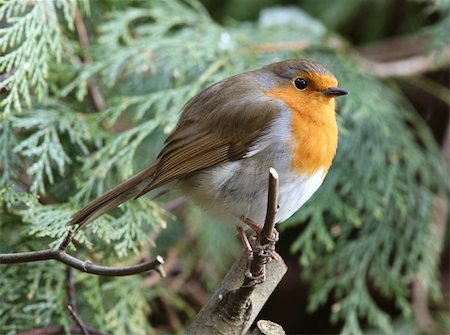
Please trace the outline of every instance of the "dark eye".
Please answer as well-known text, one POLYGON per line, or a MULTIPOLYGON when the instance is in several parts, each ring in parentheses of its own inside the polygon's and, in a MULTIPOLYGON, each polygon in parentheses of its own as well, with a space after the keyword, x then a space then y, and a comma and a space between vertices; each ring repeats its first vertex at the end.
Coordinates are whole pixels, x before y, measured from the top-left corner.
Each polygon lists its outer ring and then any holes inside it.
POLYGON ((305 89, 307 86, 307 81, 305 79, 301 78, 296 78, 295 80, 295 84, 296 88, 300 89, 301 90, 305 89))

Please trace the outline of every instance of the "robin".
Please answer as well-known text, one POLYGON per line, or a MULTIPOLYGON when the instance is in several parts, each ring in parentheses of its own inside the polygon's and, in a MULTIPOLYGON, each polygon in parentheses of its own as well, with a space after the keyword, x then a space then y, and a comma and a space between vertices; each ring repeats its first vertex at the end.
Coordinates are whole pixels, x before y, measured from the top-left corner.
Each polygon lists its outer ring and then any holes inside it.
POLYGON ((265 217, 267 204, 267 177, 270 167, 275 168, 279 176, 279 209, 276 215, 276 222, 284 221, 296 212, 314 193, 322 183, 331 165, 336 152, 338 135, 335 113, 335 97, 348 94, 346 90, 339 88, 335 76, 323 66, 310 60, 292 59, 271 64, 256 70, 233 76, 210 86, 192 98, 184 107, 175 130, 167 139, 154 164, 90 202, 70 219, 69 225, 85 226, 104 213, 130 199, 139 197, 148 192, 162 186, 179 191, 224 220, 239 225, 244 217, 262 226, 265 217))

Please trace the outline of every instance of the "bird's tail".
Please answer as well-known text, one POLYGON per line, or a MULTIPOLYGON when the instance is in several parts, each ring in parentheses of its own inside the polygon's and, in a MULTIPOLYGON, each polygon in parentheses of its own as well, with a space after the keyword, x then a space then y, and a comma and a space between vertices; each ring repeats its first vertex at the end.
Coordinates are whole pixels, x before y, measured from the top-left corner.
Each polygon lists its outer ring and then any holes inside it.
POLYGON ((148 187, 151 182, 156 171, 156 165, 152 166, 123 182, 107 192, 93 200, 72 216, 68 224, 69 225, 79 225, 77 229, 79 229, 85 226, 106 212, 118 206, 128 200, 139 195, 144 189, 148 187))

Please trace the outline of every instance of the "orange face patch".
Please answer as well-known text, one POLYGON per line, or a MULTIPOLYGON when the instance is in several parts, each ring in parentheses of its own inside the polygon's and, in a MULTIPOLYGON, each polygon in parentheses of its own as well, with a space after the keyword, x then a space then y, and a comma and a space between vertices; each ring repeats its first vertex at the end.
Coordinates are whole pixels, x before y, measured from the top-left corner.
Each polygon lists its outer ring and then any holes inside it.
POLYGON ((291 125, 292 141, 294 149, 292 167, 297 173, 311 175, 321 169, 326 173, 330 167, 336 151, 338 135, 335 113, 335 105, 334 98, 327 97, 320 94, 320 91, 327 88, 337 86, 336 79, 328 76, 317 74, 309 74, 304 76, 300 76, 308 81, 309 85, 305 90, 296 89, 293 84, 288 84, 274 88, 265 92, 266 96, 283 101, 292 113, 291 125))

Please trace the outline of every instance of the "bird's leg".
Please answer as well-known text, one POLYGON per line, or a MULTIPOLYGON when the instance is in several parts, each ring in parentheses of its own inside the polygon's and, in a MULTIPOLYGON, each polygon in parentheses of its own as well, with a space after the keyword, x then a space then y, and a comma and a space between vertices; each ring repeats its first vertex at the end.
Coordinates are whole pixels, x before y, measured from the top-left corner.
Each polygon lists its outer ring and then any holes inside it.
MULTIPOLYGON (((263 231, 262 227, 256 223, 256 222, 249 218, 244 216, 241 216, 241 221, 247 225, 255 231, 256 235, 256 240, 259 241, 261 240, 262 231, 263 231)), ((269 243, 265 244, 268 245, 273 245, 277 242, 279 238, 279 234, 277 230, 273 228, 272 232, 272 236, 269 237, 265 236, 265 238, 269 243)))
POLYGON ((254 251, 250 242, 243 228, 237 225, 238 232, 246 253, 247 259, 247 267, 245 273, 245 285, 252 286, 256 285, 263 282, 265 278, 265 270, 263 265, 261 269, 257 275, 253 274, 252 264, 254 260, 254 253, 259 253, 262 247, 258 245, 255 246, 255 251, 254 251))
POLYGON ((246 280, 245 281, 245 285, 252 286, 262 283, 265 279, 265 264, 272 258, 273 252, 275 249, 275 244, 278 240, 279 234, 274 228, 270 237, 263 236, 263 228, 255 222, 249 218, 242 216, 241 221, 243 222, 254 230, 257 235, 252 237, 252 244, 248 239, 242 226, 237 228, 241 239, 247 254, 247 269, 245 273, 246 280))
POLYGON ((245 251, 247 255, 248 260, 251 261, 253 257, 253 250, 251 245, 245 232, 243 228, 239 226, 237 226, 237 229, 245 251))
POLYGON ((247 235, 245 232, 244 228, 237 226, 237 230, 241 239, 243 246, 244 244, 244 249, 247 256, 247 267, 245 270, 245 282, 248 283, 252 283, 249 285, 253 286, 264 281, 265 274, 263 269, 261 274, 255 276, 252 272, 253 252, 254 252, 252 246, 249 241, 247 235))
POLYGON ((261 234, 262 230, 261 226, 256 223, 256 222, 249 218, 244 216, 241 216, 240 220, 254 230, 258 238, 261 234))

